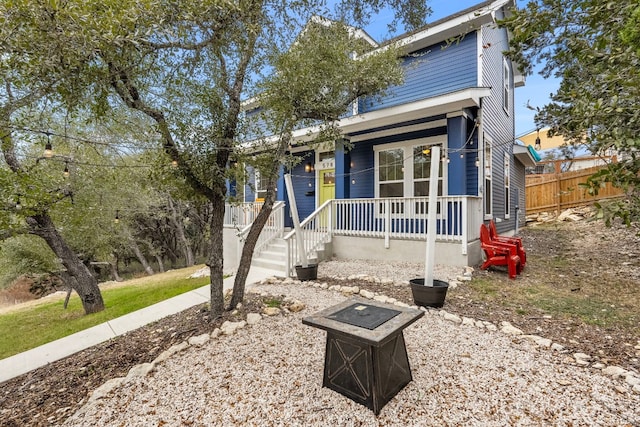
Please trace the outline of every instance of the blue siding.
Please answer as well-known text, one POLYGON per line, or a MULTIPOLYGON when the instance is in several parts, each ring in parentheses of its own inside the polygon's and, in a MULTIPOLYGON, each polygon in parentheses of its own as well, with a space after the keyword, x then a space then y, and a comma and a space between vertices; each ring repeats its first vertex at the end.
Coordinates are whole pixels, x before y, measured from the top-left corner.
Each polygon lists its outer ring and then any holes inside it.
POLYGON ((459 43, 448 46, 444 43, 436 45, 414 53, 405 59, 405 80, 402 85, 390 87, 383 97, 377 96, 369 97, 360 101, 359 112, 363 113, 393 106, 404 104, 463 89, 477 86, 477 58, 476 31, 466 35, 459 43))
POLYGON ((373 168, 374 166, 374 160, 373 141, 363 141, 356 144, 350 152, 351 162, 353 166, 350 171, 351 175, 350 186, 350 198, 374 198, 374 181, 375 177, 373 168))
MULTIPOLYGON (((315 190, 316 184, 315 173, 309 173, 305 172, 305 163, 310 160, 313 164, 313 151, 296 154, 296 157, 300 157, 301 161, 291 170, 293 190, 298 210, 298 214, 301 222, 315 210, 315 190)), ((285 225, 289 227, 293 226, 290 214, 290 207, 287 202, 285 225)), ((283 191, 284 200, 288 202, 288 195, 283 191)))

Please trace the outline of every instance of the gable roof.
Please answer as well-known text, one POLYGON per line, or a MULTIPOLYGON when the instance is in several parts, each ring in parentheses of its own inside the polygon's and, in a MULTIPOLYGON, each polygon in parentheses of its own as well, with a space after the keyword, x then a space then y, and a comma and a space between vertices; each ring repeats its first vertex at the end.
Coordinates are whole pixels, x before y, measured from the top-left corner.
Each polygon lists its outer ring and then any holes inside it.
POLYGON ((515 6, 515 0, 489 0, 442 18, 417 29, 386 41, 382 46, 397 43, 407 48, 409 52, 415 51, 446 40, 455 37, 462 36, 472 31, 479 29, 482 25, 495 22, 495 12, 504 7, 510 8, 515 6))

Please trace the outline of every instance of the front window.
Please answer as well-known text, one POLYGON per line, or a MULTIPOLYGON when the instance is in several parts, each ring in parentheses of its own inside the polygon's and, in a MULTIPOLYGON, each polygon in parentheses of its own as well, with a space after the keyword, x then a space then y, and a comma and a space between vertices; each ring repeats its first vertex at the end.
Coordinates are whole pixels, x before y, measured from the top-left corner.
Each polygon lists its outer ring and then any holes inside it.
MULTIPOLYGON (((418 197, 429 196, 429 188, 432 156, 431 155, 431 149, 434 145, 422 145, 413 147, 413 196, 418 197)), ((440 158, 437 160, 441 162, 439 169, 438 182, 438 195, 441 196, 443 188, 443 165, 440 158)))
POLYGON ((379 168, 378 172, 379 194, 380 197, 404 197, 404 151, 401 147, 396 149, 386 150, 379 152, 379 168))

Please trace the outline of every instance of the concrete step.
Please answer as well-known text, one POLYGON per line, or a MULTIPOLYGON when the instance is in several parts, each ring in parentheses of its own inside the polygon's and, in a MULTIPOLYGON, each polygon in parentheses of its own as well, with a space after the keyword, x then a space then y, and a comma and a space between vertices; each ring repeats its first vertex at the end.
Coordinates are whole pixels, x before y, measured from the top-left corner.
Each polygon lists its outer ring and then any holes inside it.
POLYGON ((276 260, 267 259, 259 257, 252 259, 252 265, 258 267, 270 269, 278 271, 285 272, 286 268, 286 264, 285 260, 280 261, 276 260))

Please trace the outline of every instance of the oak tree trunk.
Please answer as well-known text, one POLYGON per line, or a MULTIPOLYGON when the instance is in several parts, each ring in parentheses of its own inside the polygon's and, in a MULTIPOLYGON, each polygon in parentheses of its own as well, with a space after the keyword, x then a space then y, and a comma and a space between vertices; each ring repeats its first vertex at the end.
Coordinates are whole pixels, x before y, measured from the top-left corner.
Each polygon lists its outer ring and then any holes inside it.
POLYGON ((47 244, 61 261, 66 270, 66 274, 62 275, 67 285, 77 292, 81 300, 86 315, 104 310, 104 303, 96 278, 92 275, 87 267, 67 244, 56 228, 50 216, 46 213, 41 213, 26 218, 31 233, 44 239, 47 244))
POLYGON ((145 271, 148 275, 154 275, 155 273, 151 266, 149 264, 146 258, 133 238, 131 238, 130 241, 130 245, 140 263, 141 263, 145 271))
POLYGON ((218 194, 211 198, 212 208, 212 214, 210 218, 210 247, 207 265, 210 269, 210 287, 211 305, 210 310, 212 319, 220 317, 224 310, 223 277, 223 230, 224 222, 225 200, 224 195, 218 194))

